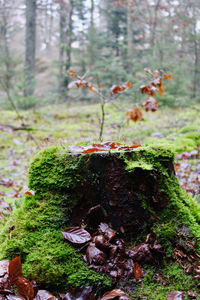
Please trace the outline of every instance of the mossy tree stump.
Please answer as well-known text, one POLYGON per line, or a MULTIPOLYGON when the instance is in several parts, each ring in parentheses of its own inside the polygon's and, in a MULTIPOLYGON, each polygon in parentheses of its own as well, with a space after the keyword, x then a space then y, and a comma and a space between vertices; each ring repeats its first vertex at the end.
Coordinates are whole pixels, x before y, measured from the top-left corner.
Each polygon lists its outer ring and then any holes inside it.
POLYGON ((173 165, 174 156, 170 151, 160 148, 141 147, 131 151, 123 152, 101 152, 90 154, 78 154, 68 153, 62 148, 52 147, 41 151, 34 159, 29 170, 29 189, 36 191, 34 196, 27 195, 23 204, 14 211, 12 215, 2 221, 0 235, 0 259, 12 259, 20 254, 23 264, 23 273, 29 279, 35 279, 38 283, 46 288, 52 289, 65 290, 70 286, 92 285, 98 288, 104 288, 110 286, 110 279, 89 269, 87 264, 82 261, 81 255, 77 254, 73 246, 64 240, 61 233, 68 225, 80 225, 81 220, 90 208, 98 204, 102 205, 106 217, 112 227, 120 232, 123 238, 129 242, 136 243, 145 239, 146 234, 154 230, 157 234, 159 243, 163 245, 166 257, 170 258, 177 234, 183 228, 187 228, 187 234, 198 241, 200 240, 200 208, 180 187, 175 175, 173 165), (10 239, 9 230, 10 226, 15 226, 10 239))

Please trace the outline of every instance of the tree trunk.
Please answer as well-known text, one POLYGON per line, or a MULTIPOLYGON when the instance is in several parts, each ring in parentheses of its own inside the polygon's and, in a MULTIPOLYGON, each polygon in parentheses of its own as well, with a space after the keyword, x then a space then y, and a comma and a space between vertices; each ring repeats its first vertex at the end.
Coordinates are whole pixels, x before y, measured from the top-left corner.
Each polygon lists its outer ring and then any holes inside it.
POLYGON ((154 18, 152 30, 151 42, 152 52, 153 57, 155 58, 155 52, 156 38, 156 34, 158 19, 158 11, 161 0, 157 0, 157 2, 155 6, 154 14, 154 18))
POLYGON ((60 38, 59 45, 59 93, 62 99, 64 98, 66 93, 66 89, 64 87, 64 67, 65 57, 66 39, 66 33, 67 15, 67 8, 61 1, 60 3, 60 14, 59 29, 60 33, 59 34, 60 38))
POLYGON ((89 62, 90 66, 93 66, 95 62, 94 47, 95 42, 94 38, 95 34, 94 21, 94 0, 91 0, 90 17, 90 25, 88 33, 89 33, 89 62))
POLYGON ((74 0, 70 0, 68 4, 68 5, 65 3, 61 1, 60 4, 60 25, 59 23, 60 31, 60 35, 59 56, 59 62, 60 66, 59 75, 59 93, 63 101, 66 97, 66 89, 68 85, 69 81, 69 79, 67 73, 71 66, 72 41, 73 41, 72 37, 73 33, 73 20, 74 4, 74 0))
POLYGON ((193 79, 193 83, 192 96, 194 99, 197 95, 198 76, 199 70, 199 52, 198 45, 199 43, 197 29, 197 17, 196 15, 195 6, 193 6, 193 19, 194 17, 193 23, 194 21, 193 30, 193 35, 194 53, 194 58, 193 79))
POLYGON ((25 61, 25 86, 24 95, 26 96, 30 96, 34 94, 35 82, 35 62, 36 42, 36 0, 26 0, 26 40, 25 61))
POLYGON ((127 45, 128 67, 131 72, 133 72, 132 68, 133 64, 132 59, 133 61, 133 15, 132 17, 133 1, 131 0, 128 1, 127 10, 127 45))
MULTIPOLYGON (((67 38, 66 56, 65 68, 66 72, 70 69, 71 65, 71 56, 72 52, 73 30, 73 22, 74 4, 74 0, 70 0, 69 12, 68 25, 67 38)), ((67 87, 69 81, 68 76, 65 76, 65 83, 64 81, 65 87, 67 87)))

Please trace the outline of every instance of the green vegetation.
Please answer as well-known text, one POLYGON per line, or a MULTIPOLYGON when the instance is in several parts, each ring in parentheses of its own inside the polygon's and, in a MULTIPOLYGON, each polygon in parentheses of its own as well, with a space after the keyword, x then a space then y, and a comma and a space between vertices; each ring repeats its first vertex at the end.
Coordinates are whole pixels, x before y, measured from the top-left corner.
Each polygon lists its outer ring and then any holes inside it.
MULTIPOLYGON (((11 259, 20 254, 23 264, 24 275, 29 279, 37 279, 38 284, 51 290, 66 289, 71 286, 79 286, 83 284, 93 285, 98 289, 104 289, 110 285, 110 280, 106 277, 88 269, 88 265, 83 262, 81 257, 70 244, 63 239, 61 231, 72 222, 70 217, 72 209, 81 201, 81 194, 86 178, 92 178, 87 167, 87 162, 90 156, 89 154, 83 155, 69 154, 61 147, 52 147, 43 150, 37 154, 32 163, 29 172, 29 187, 36 192, 34 196, 27 195, 23 204, 13 212, 11 216, 4 219, 1 224, 0 237, 0 259, 11 259), (11 240, 9 237, 9 228, 14 225, 11 240)), ((133 175, 139 169, 146 174, 153 171, 158 180, 159 192, 152 199, 143 197, 142 193, 138 197, 142 201, 141 205, 146 211, 147 221, 149 225, 157 234, 159 243, 163 244, 167 260, 171 259, 174 245, 177 240, 177 234, 184 225, 190 229, 189 238, 200 241, 200 208, 188 194, 181 189, 170 167, 170 163, 173 159, 173 153, 161 147, 139 147, 131 153, 114 152, 119 158, 124 160, 126 170, 133 175), (163 197, 168 205, 161 210, 154 207, 153 201, 162 203, 163 197), (159 213, 159 220, 153 220, 159 213)), ((144 238, 145 232, 141 230, 142 234, 138 236, 137 243, 144 238)), ((181 270, 177 276, 185 276, 181 270)), ((98 177, 93 184, 98 184, 98 177)), ((148 282, 148 275, 144 282, 148 282)))
POLYGON ((187 296, 187 292, 196 290, 196 286, 197 282, 190 276, 184 273, 184 272, 177 263, 166 263, 161 268, 157 267, 152 267, 148 265, 145 266, 145 270, 147 270, 145 276, 143 280, 142 286, 138 285, 136 287, 136 295, 141 295, 146 296, 148 300, 162 300, 167 299, 168 294, 173 291, 180 291, 185 292, 185 299, 192 299, 187 296), (161 280, 160 284, 156 282, 156 275, 160 275, 161 280))
MULTIPOLYGON (((41 109, 36 112, 22 112, 25 119, 34 130, 32 134, 42 147, 58 145, 54 147, 46 148, 36 155, 29 171, 29 187, 37 192, 33 197, 26 195, 24 202, 22 193, 20 198, 12 198, 10 191, 15 192, 19 185, 17 174, 22 174, 21 181, 26 182, 26 176, 31 157, 38 151, 33 140, 28 138, 28 131, 3 131, 0 137, 1 144, 0 148, 2 173, 2 178, 13 177, 13 187, 2 186, 0 191, 6 193, 4 199, 10 203, 15 202, 17 209, 13 211, 12 215, 4 218, 0 221, 0 259, 11 259, 20 254, 23 264, 24 276, 30 279, 36 279, 42 287, 56 291, 66 289, 70 286, 89 284, 93 285, 99 289, 110 287, 110 280, 106 277, 91 271, 74 248, 63 239, 61 231, 70 224, 70 212, 80 198, 81 180, 83 173, 83 166, 88 156, 84 155, 78 160, 76 155, 67 156, 68 146, 78 144, 83 145, 98 141, 89 137, 91 136, 98 137, 99 127, 97 115, 98 106, 85 104, 80 109, 78 105, 63 105, 57 108, 56 114, 54 106, 41 109), (10 240, 9 236, 9 229, 9 227, 15 226, 10 240), (13 167, 13 161, 17 162, 13 167)), ((147 278, 143 278, 143 290, 138 287, 137 294, 147 294, 152 287, 152 300, 157 293, 162 300, 169 290, 186 290, 185 284, 182 289, 180 283, 185 275, 184 282, 188 282, 188 289, 195 289, 195 283, 191 276, 183 274, 182 270, 173 264, 172 255, 174 244, 179 242, 177 235, 185 225, 189 230, 187 234, 190 239, 199 240, 200 234, 199 230, 200 214, 198 204, 180 188, 176 178, 167 171, 166 163, 169 159, 173 160, 175 155, 166 148, 172 149, 177 152, 194 150, 199 144, 199 108, 179 110, 161 110, 155 113, 144 113, 144 121, 136 123, 125 123, 125 113, 131 105, 120 102, 121 112, 110 103, 107 107, 105 140, 112 140, 127 144, 137 143, 150 145, 134 149, 132 156, 120 154, 125 161, 125 168, 132 175, 139 170, 144 173, 153 172, 159 175, 159 188, 162 198, 169 200, 167 208, 159 213, 160 220, 152 223, 152 230, 156 231, 159 241, 164 247, 166 255, 166 261, 162 267, 143 266, 147 273, 147 278), (151 280, 152 272, 160 272, 159 268, 163 269, 164 277, 169 271, 169 285, 165 287, 151 280), (158 138, 148 136, 156 132, 162 136, 158 138), (173 279, 173 272, 175 272, 177 280, 173 279)), ((157 215, 154 208, 142 192, 137 192, 137 199, 147 214, 146 220, 152 222, 157 215)), ((1 123, 20 126, 20 122, 12 111, 3 111, 1 123)), ((145 226, 141 234, 133 242, 134 246, 144 241, 146 232, 145 226)), ((95 179, 98 184, 98 178, 95 179)))

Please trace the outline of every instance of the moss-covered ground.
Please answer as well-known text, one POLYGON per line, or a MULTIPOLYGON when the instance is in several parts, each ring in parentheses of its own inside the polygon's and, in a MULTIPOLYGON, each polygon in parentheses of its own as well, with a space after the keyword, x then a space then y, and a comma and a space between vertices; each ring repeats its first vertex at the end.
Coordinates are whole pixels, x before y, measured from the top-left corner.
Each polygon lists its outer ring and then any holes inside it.
MULTIPOLYGON (((40 211, 46 211, 46 215, 54 218, 54 224, 62 225, 64 210, 58 210, 54 204, 55 198, 46 196, 46 187, 51 185, 54 173, 52 172, 52 178, 47 178, 39 189, 45 193, 44 202, 41 198, 27 196, 23 204, 24 194, 27 190, 27 179, 28 169, 33 156, 41 149, 47 146, 57 145, 62 148, 65 153, 70 145, 81 145, 90 144, 98 141, 99 125, 100 114, 98 105, 79 104, 73 105, 65 105, 46 107, 33 112, 23 112, 24 117, 32 129, 33 140, 27 131, 13 131, 4 127, 0 127, 0 199, 11 204, 11 209, 19 207, 14 213, 10 227, 17 224, 17 228, 13 232, 12 240, 9 244, 9 249, 5 249, 11 258, 18 253, 22 255, 23 260, 22 248, 25 258, 34 240, 35 251, 23 265, 24 273, 28 278, 37 280, 37 274, 41 273, 44 280, 39 283, 47 285, 48 271, 52 277, 55 273, 55 286, 63 285, 66 280, 62 278, 66 271, 54 268, 57 261, 68 264, 71 262, 77 269, 81 269, 81 274, 85 274, 88 283, 96 284, 98 288, 109 286, 109 280, 87 269, 79 255, 75 253, 73 247, 69 246, 63 248, 62 237, 58 234, 57 230, 49 232, 48 227, 51 219, 40 219, 40 211), (24 209, 27 205, 27 208, 35 207, 35 215, 24 214, 24 209), (35 273, 30 271, 29 262, 35 264, 35 273), (14 239, 20 232, 24 235, 20 240, 14 239), (40 259, 41 252, 48 258, 44 261, 40 259), (38 234, 37 228, 43 229, 38 234), (30 233, 27 239, 26 233, 30 233), (49 206, 45 205, 48 200, 49 206), (12 222, 16 219, 21 221, 12 222)), ((166 146, 177 153, 195 150, 200 144, 200 107, 171 110, 169 109, 161 110, 155 113, 145 113, 144 121, 136 123, 126 122, 125 112, 131 107, 127 104, 121 103, 119 108, 111 105, 107 106, 104 140, 118 141, 125 144, 134 144, 158 145, 166 146)), ((176 264, 166 263, 161 270, 157 267, 146 267, 146 274, 142 284, 136 287, 136 294, 145 296, 149 299, 165 299, 169 291, 175 290, 190 291, 196 289, 197 284, 191 276, 187 275, 176 264), (152 278, 154 273, 159 273, 168 283, 167 285, 159 284, 152 278)), ((186 223, 192 224, 191 228, 193 233, 199 231, 199 208, 194 201, 188 201, 187 206, 188 211, 184 217, 186 223)), ((158 235, 159 241, 165 245, 169 256, 171 256, 169 244, 165 244, 168 237, 167 233, 171 238, 177 224, 173 222, 173 217, 171 222, 162 225, 167 228, 162 229, 158 226, 154 228, 158 235), (162 236, 164 231, 167 236, 162 236)), ((1 124, 20 125, 20 121, 16 119, 15 112, 3 111, 1 115, 1 124)), ((73 269, 69 269, 67 284, 76 286, 84 283, 84 275, 80 280, 74 279, 73 269)), ((183 213, 180 198, 185 198, 183 191, 175 197, 179 204, 180 214, 183 213)), ((145 162, 143 166, 146 170, 151 170, 152 164, 145 162)), ((140 166, 135 164, 126 166, 129 171, 140 166)), ((6 217, 0 221, 0 227, 3 228, 6 217)), ((4 257, 3 249, 0 258, 4 257)), ((197 238, 200 233, 194 233, 197 238)), ((168 194, 173 193, 169 188, 168 194)), ((3 210, 4 214, 10 210, 3 210)), ((56 201, 64 201, 56 198, 56 201)), ((2 232, 3 235, 8 233, 2 232)))

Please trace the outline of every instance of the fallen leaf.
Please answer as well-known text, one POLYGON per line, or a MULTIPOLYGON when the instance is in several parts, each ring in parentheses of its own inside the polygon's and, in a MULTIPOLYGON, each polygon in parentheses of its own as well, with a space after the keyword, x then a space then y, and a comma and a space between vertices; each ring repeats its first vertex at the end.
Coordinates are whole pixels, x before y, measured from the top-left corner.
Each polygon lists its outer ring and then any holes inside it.
POLYGON ((9 260, 4 260, 0 261, 0 277, 2 277, 6 274, 8 274, 9 270, 8 272, 9 264, 9 260))
POLYGON ((90 244, 87 249, 86 251, 86 255, 87 259, 90 264, 95 263, 93 264, 101 265, 105 263, 107 256, 104 252, 96 247, 94 243, 90 243, 90 244))
POLYGON ((90 241, 91 240, 91 236, 89 232, 88 232, 84 229, 80 227, 69 227, 71 228, 67 228, 64 232, 62 232, 63 237, 69 241, 73 243, 80 244, 82 244, 90 241))
POLYGON ((93 242, 94 242, 96 247, 101 250, 106 251, 104 250, 109 249, 110 245, 110 244, 105 238, 103 235, 98 235, 94 237, 93 242))
POLYGON ((92 292, 92 287, 90 286, 83 286, 81 287, 77 287, 69 290, 69 291, 64 297, 62 300, 95 300, 95 296, 92 292))
POLYGON ((10 261, 9 266, 9 276, 11 284, 12 285, 16 284, 18 280, 18 277, 22 277, 22 267, 20 257, 18 257, 14 258, 14 259, 10 261))
POLYGON ((9 300, 24 300, 25 298, 21 296, 17 295, 10 294, 5 296, 7 297, 4 299, 9 300))
POLYGON ((32 284, 26 279, 22 277, 18 277, 16 284, 18 291, 19 295, 20 295, 26 299, 29 300, 33 300, 34 296, 34 290, 32 284))
POLYGON ((118 289, 112 289, 114 290, 105 293, 100 300, 106 300, 115 299, 117 297, 123 297, 123 299, 131 300, 130 298, 126 296, 126 295, 122 290, 118 289), (125 297, 127 298, 124 298, 125 297))
POLYGON ((133 264, 133 274, 136 279, 136 280, 140 280, 142 276, 142 271, 139 264, 136 262, 133 264))
POLYGON ((37 294, 34 299, 35 300, 56 300, 57 298, 48 291, 44 290, 38 290, 37 294))
POLYGON ((110 241, 115 237, 117 232, 109 227, 109 225, 105 223, 100 223, 99 228, 100 233, 103 233, 106 240, 107 239, 109 241, 110 241))

